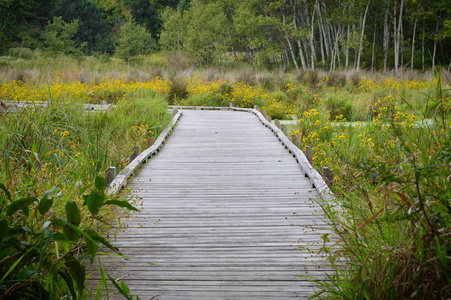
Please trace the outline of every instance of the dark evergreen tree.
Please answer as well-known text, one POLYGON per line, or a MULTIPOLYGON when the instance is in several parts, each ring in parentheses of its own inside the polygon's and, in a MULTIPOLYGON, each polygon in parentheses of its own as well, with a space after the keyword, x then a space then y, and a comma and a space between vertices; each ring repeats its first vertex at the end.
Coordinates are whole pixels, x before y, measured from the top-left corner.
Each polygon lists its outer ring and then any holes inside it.
POLYGON ((158 39, 162 29, 162 25, 161 14, 166 7, 168 6, 175 9, 180 2, 186 3, 190 1, 170 0, 124 0, 124 2, 131 10, 133 16, 137 23, 145 25, 146 29, 150 32, 152 36, 158 39))
POLYGON ((77 32, 74 37, 75 42, 80 45, 86 41, 87 45, 84 51, 88 54, 92 54, 94 52, 102 52, 113 53, 114 47, 112 40, 111 27, 107 24, 103 18, 100 10, 95 3, 89 0, 60 0, 51 11, 51 16, 61 16, 66 23, 69 23, 75 20, 78 20, 79 27, 77 32))
POLYGON ((27 18, 31 16, 32 14, 31 10, 33 6, 33 0, 0 0, 0 53, 4 53, 12 46, 14 42, 20 42, 24 34, 26 35, 27 29, 28 29, 27 18))

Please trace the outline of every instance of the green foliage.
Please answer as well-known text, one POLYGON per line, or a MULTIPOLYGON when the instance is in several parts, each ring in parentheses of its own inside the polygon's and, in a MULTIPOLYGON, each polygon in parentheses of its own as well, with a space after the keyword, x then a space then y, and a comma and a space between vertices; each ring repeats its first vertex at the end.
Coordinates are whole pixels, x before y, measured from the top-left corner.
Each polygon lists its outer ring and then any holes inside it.
POLYGON ((77 45, 81 45, 86 43, 85 53, 90 54, 96 51, 99 52, 103 52, 112 53, 113 47, 111 36, 111 28, 105 22, 97 5, 89 0, 59 0, 55 5, 51 12, 51 16, 56 17, 61 17, 66 22, 73 22, 78 19, 79 28, 73 38, 77 45))
POLYGON ((344 118, 347 120, 353 120, 353 108, 352 104, 347 101, 346 99, 340 98, 335 95, 331 95, 326 99, 325 100, 325 107, 327 111, 327 113, 333 121, 334 120, 338 118, 344 118))
POLYGON ((226 43, 227 37, 225 30, 226 17, 222 8, 219 3, 212 2, 205 5, 199 0, 193 0, 190 10, 186 12, 189 23, 183 42, 186 51, 202 59, 205 64, 211 64, 219 59, 220 56, 226 51, 227 47, 226 43))
MULTIPOLYGON (((58 282, 62 292, 67 291, 75 298, 82 296, 85 288, 86 270, 82 263, 86 250, 92 263, 100 247, 106 247, 121 255, 117 248, 113 247, 93 229, 92 225, 88 226, 86 221, 81 228, 82 218, 79 206, 75 201, 68 201, 65 206, 66 218, 58 218, 50 209, 53 205, 53 200, 64 196, 55 188, 45 193, 42 198, 32 197, 15 199, 11 198, 11 194, 2 182, 2 191, 0 197, 2 201, 1 210, 8 212, 0 220, 1 230, 0 235, 2 242, 0 246, 0 269, 4 271, 0 283, 0 290, 6 299, 19 299, 23 297, 34 299, 49 298, 51 293, 56 293, 47 288, 51 287, 45 281, 50 280, 58 282), (30 210, 34 215, 29 216, 30 210)), ((95 189, 99 193, 104 193, 105 186, 96 185, 95 189)), ((97 177, 96 182, 105 179, 97 177)), ((118 200, 110 200, 112 205, 118 200)))
POLYGON ((27 18, 32 15, 31 9, 34 1, 30 0, 0 0, 0 53, 5 52, 9 48, 11 44, 19 39, 21 35, 23 35, 28 26, 26 22, 27 18))
POLYGON ((54 56, 58 54, 73 54, 77 52, 77 47, 74 41, 72 40, 78 29, 78 20, 75 20, 71 23, 65 23, 62 19, 62 17, 54 17, 53 22, 48 24, 46 28, 45 35, 45 45, 47 46, 46 51, 50 55, 54 56))
POLYGON ((18 58, 29 59, 33 58, 34 54, 32 50, 28 48, 23 47, 20 47, 13 49, 11 54, 13 55, 11 56, 18 58))
POLYGON ((176 11, 170 7, 166 7, 166 9, 162 13, 163 29, 160 35, 159 43, 163 49, 171 51, 179 51, 184 49, 182 42, 186 33, 188 19, 183 17, 183 12, 179 6, 176 11))
MULTIPOLYGON (((145 132, 144 140, 138 139, 132 130, 136 125, 154 129, 159 125, 166 125, 168 121, 167 107, 163 99, 148 100, 157 94, 148 94, 145 100, 132 101, 128 98, 117 105, 123 115, 116 112, 84 113, 80 106, 68 103, 64 104, 52 103, 46 108, 25 108, 13 114, 4 115, 0 120, 0 142, 2 146, 2 154, 0 158, 0 268, 0 294, 8 299, 50 299, 70 295, 75 299, 86 295, 85 265, 88 260, 92 263, 98 256, 98 251, 108 249, 120 255, 119 250, 115 248, 102 235, 104 222, 110 223, 114 217, 113 211, 116 207, 137 210, 129 201, 113 196, 107 196, 104 177, 96 176, 112 164, 121 169, 128 157, 128 151, 138 142, 144 145, 149 135, 154 135, 150 130, 145 132)), ((120 290, 128 293, 123 283, 120 290)), ((106 278, 103 283, 106 287, 106 278)))
MULTIPOLYGON (((329 249, 325 249, 335 270, 326 281, 318 281, 320 288, 316 296, 322 299, 447 299, 451 294, 451 259, 448 255, 451 248, 450 234, 451 214, 450 198, 451 190, 449 183, 451 142, 449 105, 450 91, 442 87, 443 82, 439 71, 438 76, 425 91, 422 99, 416 94, 416 101, 423 105, 418 109, 400 94, 396 100, 390 94, 384 98, 378 97, 377 105, 378 113, 371 122, 350 124, 337 121, 345 118, 341 114, 331 122, 315 109, 305 112, 297 127, 302 137, 302 144, 311 146, 314 152, 314 167, 319 170, 323 167, 332 167, 335 176, 332 187, 336 200, 321 204, 336 232, 337 243, 329 249), (402 112, 400 101, 407 104, 402 112), (428 115, 430 119, 421 118, 428 115)), ((327 96, 322 104, 329 107, 337 103, 341 109, 341 100, 327 96)), ((362 78, 359 84, 368 84, 367 79, 362 78)))
POLYGON ((186 98, 188 95, 188 83, 186 78, 182 77, 176 77, 171 80, 170 85, 170 89, 168 94, 167 97, 169 104, 173 104, 176 102, 186 98))
POLYGON ((152 50, 154 46, 154 42, 152 38, 150 33, 142 26, 133 22, 129 21, 122 26, 119 35, 119 41, 118 45, 116 49, 116 56, 123 59, 130 61, 131 57, 139 54, 143 55, 148 53, 152 50))
POLYGON ((162 24, 161 15, 162 11, 164 11, 166 7, 170 7, 175 8, 180 2, 184 2, 186 1, 172 0, 123 0, 125 5, 130 8, 133 17, 137 23, 144 25, 146 29, 150 32, 152 36, 157 37, 159 36, 162 28, 162 24))

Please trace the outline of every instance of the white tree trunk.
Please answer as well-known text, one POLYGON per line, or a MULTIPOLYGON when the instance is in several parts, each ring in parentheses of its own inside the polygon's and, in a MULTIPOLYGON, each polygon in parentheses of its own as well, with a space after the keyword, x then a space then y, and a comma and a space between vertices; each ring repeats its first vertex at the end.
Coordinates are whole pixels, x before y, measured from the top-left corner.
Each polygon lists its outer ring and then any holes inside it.
POLYGON ((370 0, 367 5, 365 11, 362 22, 361 27, 361 32, 359 45, 359 49, 357 58, 357 62, 356 69, 359 70, 360 70, 360 61, 361 55, 363 51, 363 43, 364 33, 366 18, 371 0, 370 0))
MULTIPOLYGON (((301 61, 301 65, 303 69, 306 69, 306 64, 303 51, 301 42, 299 37, 298 41, 297 39, 298 46, 300 59, 301 61)), ((297 30, 296 17, 295 7, 295 3, 293 1, 293 8, 294 6, 293 13, 293 23, 295 30, 297 30)))
POLYGON ((394 56, 395 62, 395 72, 397 72, 399 67, 399 60, 400 50, 401 38, 402 18, 403 4, 403 0, 401 0, 400 4, 399 15, 399 20, 397 25, 396 22, 396 4, 394 8, 395 12, 394 21, 395 23, 394 28, 395 38, 394 36, 395 42, 395 58, 394 56))
POLYGON ((372 56, 372 63, 371 70, 374 71, 375 71, 376 57, 375 52, 376 36, 376 30, 377 26, 376 21, 374 25, 373 39, 372 56))
POLYGON ((436 54, 437 38, 439 25, 439 21, 437 21, 436 26, 435 36, 434 41, 434 45, 432 61, 432 73, 434 76, 435 72, 435 58, 436 54))
POLYGON ((348 68, 349 64, 349 50, 350 46, 349 48, 350 31, 350 25, 348 25, 347 30, 347 38, 346 38, 348 42, 346 46, 345 59, 345 68, 348 68))
POLYGON ((411 68, 413 71, 414 65, 414 53, 415 49, 414 47, 415 41, 415 37, 417 22, 417 18, 415 18, 414 26, 413 31, 412 43, 411 52, 412 52, 411 55, 411 68))
MULTIPOLYGON (((286 31, 284 30, 285 37, 288 45, 290 54, 291 54, 293 62, 297 70, 299 67, 296 60, 295 54, 293 48, 293 47, 286 31)), ((283 19, 283 26, 285 26, 285 15, 282 15, 283 19)))
POLYGON ((395 58, 394 56, 395 62, 395 72, 398 72, 399 56, 399 52, 398 35, 398 31, 396 17, 396 1, 395 1, 393 13, 393 41, 394 47, 393 47, 395 58))
POLYGON ((422 70, 424 73, 425 67, 424 48, 425 40, 424 42, 425 32, 425 18, 423 14, 423 26, 422 43, 422 70))
POLYGON ((314 6, 312 14, 311 27, 310 39, 311 55, 311 66, 313 70, 315 68, 314 64, 316 57, 314 45, 314 23, 315 9, 317 1, 316 1, 314 6))
POLYGON ((389 35, 388 14, 389 16, 389 0, 386 0, 385 3, 384 23, 384 29, 383 44, 384 64, 384 73, 386 73, 387 67, 388 55, 389 35))

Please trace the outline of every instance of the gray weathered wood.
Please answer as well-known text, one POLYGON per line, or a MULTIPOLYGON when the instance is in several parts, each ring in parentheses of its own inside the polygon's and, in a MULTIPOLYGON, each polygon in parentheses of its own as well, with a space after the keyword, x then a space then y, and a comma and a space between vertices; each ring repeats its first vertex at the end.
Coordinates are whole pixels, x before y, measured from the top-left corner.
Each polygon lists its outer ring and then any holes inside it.
POLYGON ((235 103, 231 102, 229 103, 229 107, 233 108, 234 106, 235 108, 235 103))
POLYGON ((267 121, 271 123, 271 116, 269 115, 267 115, 266 118, 267 121))
MULTIPOLYGON (((258 111, 233 108, 237 111, 205 110, 183 111, 183 115, 172 136, 166 142, 163 150, 153 157, 145 167, 134 173, 134 178, 129 187, 134 198, 140 204, 141 212, 120 221, 129 227, 117 232, 117 241, 113 243, 132 259, 127 261, 117 257, 104 257, 101 262, 108 272, 118 278, 123 277, 133 293, 147 299, 158 294, 165 299, 210 299, 214 298, 257 299, 307 298, 314 293, 315 283, 295 275, 313 276, 318 279, 327 279, 325 273, 331 270, 324 252, 320 252, 323 242, 321 235, 332 233, 320 208, 316 203, 319 196, 317 190, 311 188, 311 180, 317 180, 314 173, 302 165, 302 152, 293 145, 274 124, 269 123, 258 111), (313 178, 303 178, 303 174, 308 172, 313 178), (153 266, 146 262, 158 264, 153 266)), ((90 278, 90 283, 101 277, 96 272, 90 278)))
POLYGON ((148 139, 146 144, 147 148, 151 147, 154 143, 155 142, 155 138, 153 136, 148 139))
POLYGON ((116 176, 116 167, 109 167, 109 168, 105 173, 105 177, 106 181, 105 185, 106 187, 109 186, 116 176))
POLYGON ((119 173, 110 185, 108 190, 108 194, 116 194, 126 186, 128 180, 143 164, 162 148, 164 143, 168 137, 171 131, 178 121, 181 115, 182 115, 182 111, 179 111, 173 118, 171 122, 167 128, 161 133, 153 145, 145 150, 140 154, 128 165, 119 173))
POLYGON ((295 146, 299 147, 300 145, 298 136, 294 134, 292 134, 291 137, 291 141, 295 146))
POLYGON ((281 124, 281 128, 282 132, 286 135, 288 134, 288 128, 286 124, 281 124))
POLYGON ((281 125, 279 120, 277 119, 274 120, 274 124, 277 128, 281 129, 281 125))
POLYGON ((254 105, 254 110, 259 111, 259 106, 258 105, 254 105))
POLYGON ((313 152, 310 146, 306 146, 305 149, 305 154, 309 163, 312 165, 313 163, 313 152))
POLYGON ((171 114, 172 118, 177 114, 178 110, 178 108, 174 107, 172 110, 171 114))
POLYGON ((330 186, 334 183, 333 182, 334 177, 332 172, 329 167, 323 167, 322 170, 322 175, 325 179, 327 184, 330 186))
POLYGON ((132 153, 129 158, 129 162, 131 163, 141 152, 141 146, 138 145, 134 147, 132 153))
POLYGON ((267 113, 266 109, 263 108, 261 112, 261 113, 265 119, 267 117, 267 113))

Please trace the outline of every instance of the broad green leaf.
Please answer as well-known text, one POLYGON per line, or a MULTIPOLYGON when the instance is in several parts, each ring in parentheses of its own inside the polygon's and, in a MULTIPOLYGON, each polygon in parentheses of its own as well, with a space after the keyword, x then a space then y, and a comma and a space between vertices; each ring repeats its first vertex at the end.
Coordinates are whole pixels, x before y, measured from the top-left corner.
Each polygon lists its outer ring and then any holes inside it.
POLYGON ((24 269, 20 270, 16 275, 16 276, 19 281, 24 281, 28 276, 28 272, 24 269))
POLYGON ((130 210, 139 211, 139 210, 131 205, 128 201, 114 200, 109 200, 105 202, 105 205, 115 205, 120 207, 127 208, 130 210))
POLYGON ((50 198, 51 195, 56 188, 55 186, 54 188, 53 188, 50 190, 45 192, 43 196, 43 198, 50 198))
POLYGON ((101 191, 105 189, 106 181, 106 179, 100 176, 97 176, 95 179, 95 186, 97 190, 101 191))
POLYGON ((115 247, 110 244, 106 239, 101 236, 95 231, 91 229, 87 230, 87 233, 92 239, 101 243, 117 253, 120 253, 118 248, 115 247))
POLYGON ((52 221, 53 224, 59 224, 57 225, 64 224, 65 224, 65 227, 63 228, 67 228, 66 227, 71 229, 78 234, 84 237, 86 241, 96 242, 86 233, 79 228, 70 223, 63 219, 57 219, 52 221))
MULTIPOLYGON (((90 240, 86 240, 87 247, 89 259, 90 259, 91 264, 91 266, 96 255, 97 251, 99 247, 98 243, 95 241, 90 240)), ((92 236, 88 230, 88 234, 92 237, 92 236)))
POLYGON ((30 205, 39 200, 35 197, 28 197, 30 198, 25 198, 17 200, 13 202, 8 206, 7 211, 7 215, 11 216, 16 212, 19 210, 23 210, 24 214, 28 216, 29 214, 29 207, 30 205))
POLYGON ((64 226, 63 229, 64 234, 67 238, 67 239, 71 241, 75 241, 79 239, 80 237, 78 233, 74 229, 69 226, 64 226))
POLYGON ((99 211, 99 208, 103 206, 104 204, 105 197, 103 193, 93 190, 89 195, 87 201, 88 208, 92 215, 96 215, 99 211))
MULTIPOLYGON (((65 208, 66 212, 66 216, 67 222, 73 225, 75 226, 73 227, 78 227, 81 221, 81 217, 79 208, 75 202, 68 202, 65 208)), ((63 229, 63 230, 68 239, 72 241, 79 239, 79 235, 73 228, 66 226, 63 229)))
POLYGON ((63 233, 59 232, 53 234, 53 241, 68 241, 68 240, 67 236, 63 233))
POLYGON ((84 199, 83 205, 87 205, 89 196, 89 194, 83 194, 83 201, 84 199))
POLYGON ((41 268, 44 257, 47 253, 47 249, 49 245, 52 240, 53 234, 53 230, 50 228, 47 238, 45 238, 45 235, 51 223, 51 221, 46 221, 48 222, 45 222, 41 230, 40 252, 39 262, 39 266, 38 271, 41 268))
POLYGON ((125 299, 131 300, 131 299, 128 295, 117 283, 111 276, 107 275, 108 276, 110 280, 119 292, 121 294, 125 297, 127 298, 125 299))
POLYGON ((40 214, 43 215, 48 212, 51 207, 52 207, 53 203, 53 199, 43 198, 42 198, 39 203, 38 207, 37 208, 40 214))
POLYGON ((73 299, 77 299, 76 294, 74 287, 73 282, 68 273, 66 272, 68 271, 61 271, 57 274, 60 275, 66 283, 71 293, 73 299))
POLYGON ((0 221, 0 243, 10 232, 10 228, 7 221, 8 220, 2 219, 0 221))
POLYGON ((81 265, 79 261, 77 261, 74 257, 70 256, 69 256, 64 260, 66 260, 66 264, 70 269, 69 273, 76 283, 77 285, 78 291, 80 295, 82 294, 84 289, 85 275, 86 271, 84 266, 81 265))
POLYGON ((130 290, 126 283, 123 281, 122 280, 120 285, 122 289, 127 295, 130 294, 130 290))
POLYGON ((1 189, 5 192, 7 199, 11 201, 11 195, 9 191, 7 190, 6 186, 2 183, 0 183, 0 189, 1 189))
POLYGON ((80 211, 76 203, 71 201, 72 202, 68 202, 65 207, 67 221, 76 226, 77 226, 80 224, 81 220, 81 216, 80 211))

